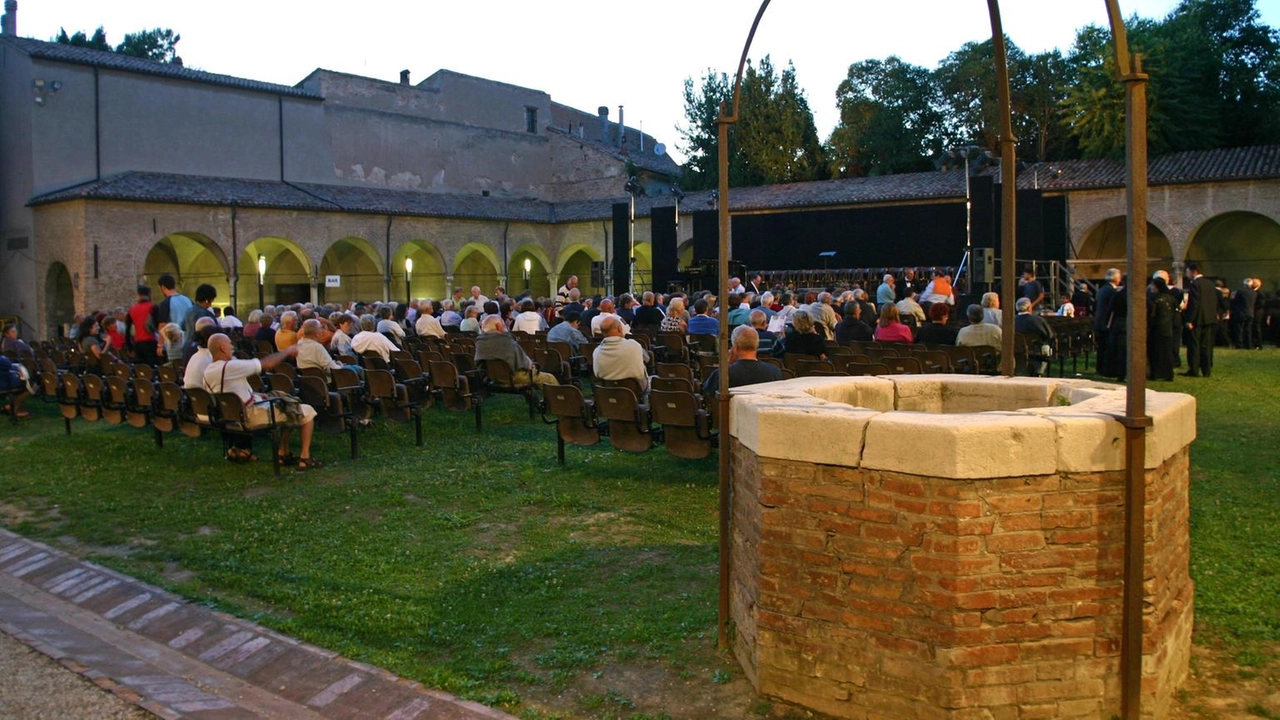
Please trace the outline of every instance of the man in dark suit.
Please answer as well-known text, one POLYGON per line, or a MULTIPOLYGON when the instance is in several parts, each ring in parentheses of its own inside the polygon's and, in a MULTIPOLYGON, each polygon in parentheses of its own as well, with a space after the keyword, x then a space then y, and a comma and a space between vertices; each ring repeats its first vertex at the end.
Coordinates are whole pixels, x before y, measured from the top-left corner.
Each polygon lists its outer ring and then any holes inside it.
POLYGON ((1110 328, 1112 300, 1119 286, 1121 274, 1117 268, 1109 268, 1106 273, 1106 280, 1098 286, 1095 304, 1095 315, 1093 319, 1093 327, 1097 353, 1096 367, 1100 369, 1107 366, 1106 352, 1108 345, 1108 336, 1110 328))
POLYGON ((1252 287, 1252 278, 1245 278, 1241 287, 1232 294, 1230 301, 1230 319, 1232 334, 1232 343, 1235 348, 1252 349, 1253 344, 1252 337, 1254 315, 1257 298, 1257 293, 1252 287))
POLYGON ((1218 320, 1218 305, 1220 296, 1214 282, 1202 274, 1197 262, 1189 262, 1186 267, 1186 277, 1188 281, 1188 303, 1184 318, 1185 325, 1190 331, 1187 353, 1188 357, 1188 370, 1184 375, 1191 377, 1201 376, 1208 377, 1212 374, 1213 352, 1218 320))

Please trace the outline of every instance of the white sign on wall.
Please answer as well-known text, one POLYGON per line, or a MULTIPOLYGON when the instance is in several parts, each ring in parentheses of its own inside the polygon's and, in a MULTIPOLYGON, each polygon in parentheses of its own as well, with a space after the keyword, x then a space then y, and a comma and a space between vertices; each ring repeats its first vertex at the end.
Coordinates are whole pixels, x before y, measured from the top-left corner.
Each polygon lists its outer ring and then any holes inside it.
POLYGON ((325 280, 325 288, 339 288, 341 285, 341 275, 326 275, 325 280))

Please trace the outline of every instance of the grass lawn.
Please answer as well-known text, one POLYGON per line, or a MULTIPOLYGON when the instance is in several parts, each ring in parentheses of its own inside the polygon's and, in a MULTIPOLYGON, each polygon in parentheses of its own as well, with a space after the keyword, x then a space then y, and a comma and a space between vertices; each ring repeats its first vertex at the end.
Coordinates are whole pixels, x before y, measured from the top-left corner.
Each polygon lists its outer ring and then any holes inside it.
MULTIPOLYGON (((147 431, 76 421, 68 439, 54 407, 32 402, 37 419, 0 430, 0 518, 5 526, 351 657, 529 718, 673 718, 740 717, 765 706, 709 707, 747 689, 735 664, 714 654, 717 557, 715 460, 679 461, 660 449, 642 456, 612 452, 606 443, 590 449, 568 448, 568 466, 556 466, 553 427, 528 421, 520 398, 499 396, 486 407, 485 434, 474 435, 470 414, 426 412, 426 447, 414 447, 411 427, 380 424, 361 435, 362 461, 346 461, 342 436, 317 436, 317 455, 332 463, 321 471, 272 477, 270 463, 244 466, 223 462, 217 440, 171 436, 158 451, 147 431)), ((1155 388, 1189 392, 1199 399, 1199 436, 1192 453, 1192 557, 1201 638, 1227 644, 1240 664, 1265 669, 1280 637, 1280 386, 1276 373, 1280 351, 1220 352, 1213 379, 1179 379, 1155 388)))

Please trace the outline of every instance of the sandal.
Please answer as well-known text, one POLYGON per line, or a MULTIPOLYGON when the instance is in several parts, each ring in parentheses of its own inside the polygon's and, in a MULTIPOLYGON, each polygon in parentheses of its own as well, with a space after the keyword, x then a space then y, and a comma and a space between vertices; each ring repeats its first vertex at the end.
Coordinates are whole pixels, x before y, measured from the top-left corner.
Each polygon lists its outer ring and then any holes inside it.
POLYGON ((244 463, 254 462, 258 460, 257 456, 252 453, 252 451, 246 448, 230 448, 227 452, 226 459, 231 462, 244 463))
POLYGON ((297 470, 302 471, 323 468, 326 464, 313 457, 301 457, 297 459, 297 470))
POLYGON ((292 466, 298 464, 298 459, 292 453, 277 455, 279 465, 284 466, 292 466))

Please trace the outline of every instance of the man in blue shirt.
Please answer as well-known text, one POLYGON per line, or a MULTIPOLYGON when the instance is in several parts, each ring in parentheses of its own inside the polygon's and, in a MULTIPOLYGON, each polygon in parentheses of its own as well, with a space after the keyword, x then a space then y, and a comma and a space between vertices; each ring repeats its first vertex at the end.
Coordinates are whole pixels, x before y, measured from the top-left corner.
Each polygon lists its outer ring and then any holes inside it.
POLYGON ((695 301, 694 308, 695 315, 688 322, 687 333, 691 335, 719 335, 719 321, 710 315, 711 308, 705 297, 695 301))

